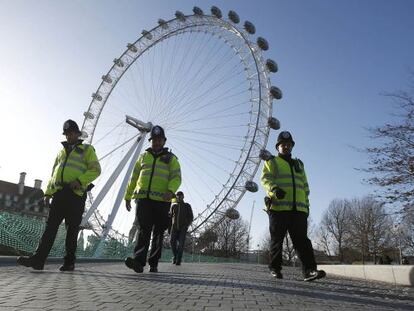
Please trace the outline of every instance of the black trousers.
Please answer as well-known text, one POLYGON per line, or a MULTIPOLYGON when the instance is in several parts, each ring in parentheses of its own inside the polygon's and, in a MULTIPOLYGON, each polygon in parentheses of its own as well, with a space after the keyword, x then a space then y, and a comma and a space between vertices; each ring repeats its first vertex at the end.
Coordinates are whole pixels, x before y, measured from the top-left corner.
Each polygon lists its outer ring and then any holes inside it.
POLYGON ((312 244, 307 235, 307 214, 296 211, 283 211, 279 212, 273 211, 269 211, 269 227, 271 239, 270 250, 270 261, 269 268, 273 270, 280 271, 282 268, 282 260, 283 242, 287 232, 289 232, 294 247, 302 263, 302 267, 303 271, 316 269, 316 264, 312 244))
POLYGON ((170 243, 173 255, 175 259, 176 263, 181 263, 185 242, 187 230, 187 228, 183 228, 179 230, 174 230, 174 228, 171 232, 170 243))
POLYGON ((38 246, 32 258, 40 263, 44 263, 54 243, 58 229, 63 220, 65 220, 66 231, 67 230, 65 243, 66 253, 64 259, 66 264, 73 264, 76 258, 75 256, 77 245, 77 241, 79 230, 79 226, 81 222, 84 210, 86 197, 81 197, 76 194, 69 188, 64 188, 53 195, 45 230, 42 236, 38 246))
POLYGON ((159 259, 161 258, 164 234, 165 230, 168 228, 170 219, 168 214, 171 202, 164 202, 147 199, 139 199, 137 202, 137 207, 136 211, 139 224, 139 230, 137 243, 134 250, 134 258, 141 266, 145 266, 152 233, 152 238, 150 254, 148 258, 148 262, 150 266, 157 267, 159 259))

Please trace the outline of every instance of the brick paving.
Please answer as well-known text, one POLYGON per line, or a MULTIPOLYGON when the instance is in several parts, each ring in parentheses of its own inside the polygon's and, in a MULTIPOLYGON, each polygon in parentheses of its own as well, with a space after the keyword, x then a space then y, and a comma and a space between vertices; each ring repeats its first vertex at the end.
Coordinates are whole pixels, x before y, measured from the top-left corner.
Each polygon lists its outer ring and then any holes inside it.
POLYGON ((164 263, 160 264, 158 273, 150 273, 146 270, 141 274, 137 274, 120 263, 79 263, 75 272, 59 272, 56 264, 46 265, 44 271, 35 271, 29 268, 10 266, 0 267, 0 311, 17 310, 186 310, 226 310, 230 311, 247 310, 253 311, 276 310, 304 310, 308 311, 333 310, 374 310, 378 311, 393 310, 414 310, 414 288, 390 285, 382 283, 353 280, 332 276, 310 283, 302 282, 299 268, 284 268, 284 280, 273 279, 265 266, 242 264, 205 264, 185 263, 181 266, 164 263))

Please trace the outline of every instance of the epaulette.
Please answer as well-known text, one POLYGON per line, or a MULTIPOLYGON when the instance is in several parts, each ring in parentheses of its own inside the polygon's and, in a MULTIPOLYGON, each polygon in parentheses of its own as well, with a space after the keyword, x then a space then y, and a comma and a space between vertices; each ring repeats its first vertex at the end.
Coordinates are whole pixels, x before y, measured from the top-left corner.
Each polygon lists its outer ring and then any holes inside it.
POLYGON ((167 152, 160 157, 160 161, 165 162, 163 163, 169 164, 172 159, 175 155, 171 152, 167 151, 169 152, 167 152))

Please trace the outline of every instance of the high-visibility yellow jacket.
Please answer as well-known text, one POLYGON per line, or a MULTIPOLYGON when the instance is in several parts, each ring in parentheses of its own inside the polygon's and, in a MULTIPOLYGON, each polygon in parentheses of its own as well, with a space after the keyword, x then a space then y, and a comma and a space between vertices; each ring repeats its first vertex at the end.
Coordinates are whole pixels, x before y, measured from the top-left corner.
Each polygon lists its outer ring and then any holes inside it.
POLYGON ((68 184, 73 181, 78 180, 81 185, 81 189, 73 191, 78 195, 83 196, 89 184, 99 176, 101 172, 101 169, 94 149, 91 145, 83 144, 80 139, 75 146, 71 149, 67 142, 62 142, 64 147, 57 155, 53 168, 51 178, 48 183, 45 195, 52 195, 59 190, 62 189, 64 184, 68 184))
POLYGON ((150 147, 142 154, 141 154, 136 163, 130 180, 127 189, 125 196, 125 200, 146 198, 157 201, 163 201, 162 196, 169 191, 175 193, 181 184, 181 174, 180 165, 176 156, 164 148, 160 153, 155 154, 150 147))
POLYGON ((272 159, 265 161, 262 172, 261 182, 272 202, 270 209, 276 211, 291 211, 295 210, 307 213, 309 213, 309 187, 306 175, 302 161, 298 159, 294 159, 290 162, 287 161, 280 156, 275 156, 272 159), (274 192, 277 186, 286 192, 285 197, 279 200, 274 192))

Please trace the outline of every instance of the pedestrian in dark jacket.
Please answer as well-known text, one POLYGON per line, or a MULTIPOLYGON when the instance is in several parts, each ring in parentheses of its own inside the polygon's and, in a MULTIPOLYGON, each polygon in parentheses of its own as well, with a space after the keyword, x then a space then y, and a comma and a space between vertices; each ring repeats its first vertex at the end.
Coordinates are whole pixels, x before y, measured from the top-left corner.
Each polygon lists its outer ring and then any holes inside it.
POLYGON ((177 203, 172 205, 170 211, 171 222, 170 243, 173 254, 173 258, 172 263, 176 265, 181 265, 182 257, 187 231, 193 220, 193 214, 192 209, 190 204, 184 202, 184 193, 180 191, 176 193, 177 203))

